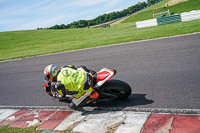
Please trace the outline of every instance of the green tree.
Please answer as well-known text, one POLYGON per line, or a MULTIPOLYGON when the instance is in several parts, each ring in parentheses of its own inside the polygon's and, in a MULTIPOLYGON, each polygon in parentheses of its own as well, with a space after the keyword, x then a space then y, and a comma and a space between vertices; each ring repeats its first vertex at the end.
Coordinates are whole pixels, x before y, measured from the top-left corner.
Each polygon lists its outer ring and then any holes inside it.
POLYGON ((61 24, 60 27, 60 29, 65 29, 65 25, 63 24, 61 24))

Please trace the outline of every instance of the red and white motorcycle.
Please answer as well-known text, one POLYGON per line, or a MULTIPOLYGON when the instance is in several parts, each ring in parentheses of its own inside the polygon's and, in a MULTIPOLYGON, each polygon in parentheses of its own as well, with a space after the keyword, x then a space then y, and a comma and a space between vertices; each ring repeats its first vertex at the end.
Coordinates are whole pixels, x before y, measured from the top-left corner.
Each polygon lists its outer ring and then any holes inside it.
POLYGON ((97 76, 96 79, 97 81, 95 86, 94 87, 94 91, 97 91, 99 94, 99 98, 102 99, 106 98, 107 99, 113 99, 111 100, 118 99, 125 99, 129 97, 131 93, 131 88, 126 82, 118 80, 111 80, 112 77, 116 74, 116 70, 104 68, 97 72, 97 76))
MULTIPOLYGON (((116 100, 125 99, 129 97, 132 91, 131 87, 125 82, 120 80, 111 80, 112 77, 116 74, 116 70, 104 68, 97 72, 95 77, 96 79, 96 83, 93 87, 94 89, 90 96, 84 100, 86 100, 86 102, 81 102, 85 104, 85 103, 89 103, 91 102, 96 103, 96 101, 93 101, 93 97, 95 100, 97 96, 99 100, 100 99, 107 99, 116 100), (95 93, 96 92, 98 93, 95 93)), ((73 93, 71 94, 67 94, 66 97, 67 100, 71 100, 74 96, 77 93, 73 93)), ((85 70, 79 69, 79 71, 83 71, 85 70)), ((61 98, 61 96, 58 96, 57 98, 59 99, 59 97, 61 98)), ((84 105, 79 105, 79 107, 83 106, 84 105)), ((53 92, 52 93, 53 95, 53 92)))

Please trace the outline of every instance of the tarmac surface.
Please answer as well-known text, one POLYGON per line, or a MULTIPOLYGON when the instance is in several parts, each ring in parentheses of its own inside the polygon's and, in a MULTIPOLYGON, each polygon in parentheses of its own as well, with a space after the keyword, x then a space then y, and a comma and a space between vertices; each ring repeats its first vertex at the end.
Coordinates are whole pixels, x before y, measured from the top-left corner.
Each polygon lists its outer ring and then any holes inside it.
POLYGON ((117 73, 114 79, 122 80, 128 83, 132 89, 132 95, 126 101, 111 101, 107 100, 99 101, 95 106, 106 108, 107 107, 112 107, 125 108, 129 107, 134 108, 164 108, 187 109, 200 109, 200 97, 199 99, 200 90, 200 33, 195 33, 195 34, 164 38, 133 42, 126 43, 103 47, 87 49, 42 56, 23 59, 0 62, 0 73, 1 77, 0 84, 0 106, 61 106, 66 107, 68 103, 61 101, 52 99, 43 89, 43 71, 46 66, 50 64, 55 64, 60 67, 61 65, 72 64, 76 66, 84 65, 91 69, 97 71, 104 67, 116 69, 117 73))

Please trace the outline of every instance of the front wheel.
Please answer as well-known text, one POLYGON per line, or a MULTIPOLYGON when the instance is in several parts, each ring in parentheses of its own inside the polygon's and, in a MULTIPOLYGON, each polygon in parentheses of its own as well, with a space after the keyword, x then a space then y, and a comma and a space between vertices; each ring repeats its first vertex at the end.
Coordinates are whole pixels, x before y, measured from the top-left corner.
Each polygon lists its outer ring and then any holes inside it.
POLYGON ((102 89, 102 94, 101 96, 100 94, 101 98, 115 99, 125 99, 129 97, 132 91, 131 87, 125 82, 120 80, 110 80, 106 82, 100 89, 102 89))

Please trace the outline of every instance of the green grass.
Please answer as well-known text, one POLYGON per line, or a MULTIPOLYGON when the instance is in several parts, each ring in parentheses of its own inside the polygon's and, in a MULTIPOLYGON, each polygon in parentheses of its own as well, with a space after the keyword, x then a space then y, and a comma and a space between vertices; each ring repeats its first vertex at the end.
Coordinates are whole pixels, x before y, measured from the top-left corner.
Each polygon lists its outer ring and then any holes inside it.
POLYGON ((13 128, 6 126, 2 126, 4 127, 0 127, 0 133, 41 133, 41 131, 36 131, 36 127, 24 128, 13 128))
POLYGON ((153 19, 153 13, 158 13, 170 10, 170 14, 174 14, 179 13, 186 12, 194 10, 196 10, 200 9, 200 0, 191 0, 184 2, 168 7, 164 7, 164 4, 168 2, 170 0, 164 0, 160 2, 135 14, 134 14, 126 19, 121 23, 128 23, 132 22, 133 23, 139 21, 150 19, 153 19))
POLYGON ((72 129, 68 129, 64 131, 56 131, 46 130, 42 131, 40 130, 36 130, 37 127, 22 128, 14 128, 6 126, 1 126, 0 129, 0 133, 55 133, 53 132, 62 133, 72 133, 72 129))
POLYGON ((93 47, 119 43, 148 39, 161 37, 177 35, 182 34, 196 32, 200 32, 200 20, 194 20, 196 21, 185 22, 159 26, 141 29, 136 29, 136 27, 128 27, 124 28, 120 27, 104 28, 93 29, 89 28, 81 29, 54 30, 40 30, 24 31, 4 32, 0 32, 0 60, 5 60, 19 58, 27 57, 46 54, 73 50, 93 47))

